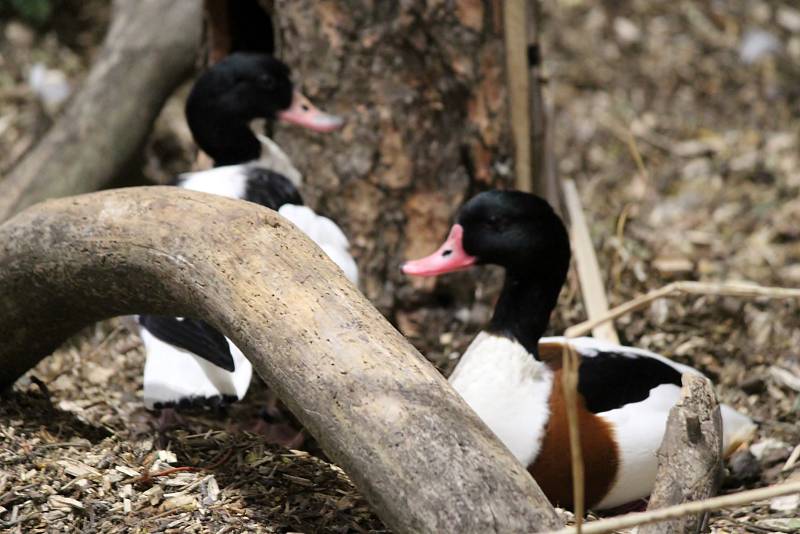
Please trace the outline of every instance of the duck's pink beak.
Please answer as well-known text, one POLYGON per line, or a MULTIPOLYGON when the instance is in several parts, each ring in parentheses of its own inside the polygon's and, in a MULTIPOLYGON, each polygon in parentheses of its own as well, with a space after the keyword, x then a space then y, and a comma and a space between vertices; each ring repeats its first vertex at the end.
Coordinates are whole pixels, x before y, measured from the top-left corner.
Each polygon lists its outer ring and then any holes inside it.
POLYGON ((466 253, 463 248, 463 227, 459 224, 454 224, 446 241, 436 252, 424 258, 407 262, 402 265, 402 271, 406 274, 420 276, 432 276, 465 269, 477 263, 477 258, 466 253))
POLYGON ((303 94, 298 91, 294 91, 291 106, 286 110, 278 113, 278 119, 284 122, 295 124, 319 132, 329 132, 338 129, 344 124, 344 120, 340 117, 323 112, 314 106, 303 94))

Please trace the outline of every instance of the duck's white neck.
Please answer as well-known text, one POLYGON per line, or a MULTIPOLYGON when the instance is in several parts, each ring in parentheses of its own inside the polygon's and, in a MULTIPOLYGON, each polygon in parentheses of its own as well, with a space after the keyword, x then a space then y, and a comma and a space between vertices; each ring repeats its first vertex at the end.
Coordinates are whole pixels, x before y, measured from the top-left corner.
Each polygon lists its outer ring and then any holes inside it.
POLYGON ((553 373, 545 364, 537 360, 519 343, 512 339, 482 331, 472 342, 448 380, 454 388, 525 467, 534 461, 539 452, 549 414, 549 399, 552 387, 553 373))

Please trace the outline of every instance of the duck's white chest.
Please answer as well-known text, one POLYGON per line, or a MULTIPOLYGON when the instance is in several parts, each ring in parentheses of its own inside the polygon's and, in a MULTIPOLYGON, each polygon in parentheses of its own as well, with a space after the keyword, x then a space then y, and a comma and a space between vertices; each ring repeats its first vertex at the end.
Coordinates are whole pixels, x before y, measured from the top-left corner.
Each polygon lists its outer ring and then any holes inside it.
POLYGON ((244 199, 247 188, 247 180, 246 165, 229 165, 196 172, 182 174, 179 178, 179 186, 185 189, 208 193, 235 199, 244 199))
POLYGON ((553 373, 547 366, 533 357, 522 345, 511 339, 482 332, 472 342, 449 379, 453 387, 524 466, 531 464, 538 454, 550 411, 548 403, 552 387, 553 373))

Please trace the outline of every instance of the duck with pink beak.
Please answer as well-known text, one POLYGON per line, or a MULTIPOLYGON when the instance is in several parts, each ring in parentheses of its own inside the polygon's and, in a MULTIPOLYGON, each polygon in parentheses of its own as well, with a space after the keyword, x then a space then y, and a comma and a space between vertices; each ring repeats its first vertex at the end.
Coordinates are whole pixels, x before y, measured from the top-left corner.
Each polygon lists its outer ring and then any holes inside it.
MULTIPOLYGON (((559 216, 544 199, 525 192, 495 190, 478 194, 463 205, 444 245, 428 257, 406 263, 402 270, 409 275, 430 276, 461 270, 477 264, 494 264, 505 268, 505 281, 488 326, 470 343, 448 381, 530 473, 554 505, 571 508, 573 504, 569 435, 561 373, 562 356, 568 344, 580 357, 577 406, 585 471, 585 500, 587 507, 606 510, 633 503, 647 496, 653 488, 658 461, 657 452, 664 434, 669 411, 681 397, 682 374, 701 374, 696 370, 645 350, 608 343, 592 338, 543 337, 569 269, 570 245, 567 231, 559 216)), ((749 417, 722 403, 722 450, 728 455, 752 436, 755 426, 749 417)))
MULTIPOLYGON (((183 174, 177 177, 175 185, 188 189, 254 202, 277 211, 310 237, 344 272, 353 283, 357 285, 358 269, 349 251, 349 243, 341 229, 331 220, 315 213, 303 203, 299 190, 302 177, 282 150, 271 140, 253 131, 249 124, 256 119, 275 120, 317 132, 331 132, 343 126, 343 119, 320 110, 292 85, 289 67, 268 54, 234 53, 218 62, 199 77, 193 87, 186 104, 186 118, 195 141, 214 161, 215 167, 209 170, 183 174)), ((144 400, 147 408, 163 409, 162 415, 182 405, 222 405, 242 398, 248 390, 252 374, 252 365, 231 341, 204 322, 188 318, 140 316, 140 331, 147 355, 144 377, 144 400)), ((279 443, 296 443, 297 431, 289 432, 271 419, 265 433, 279 443)), ((271 410, 270 418, 281 415, 271 410)))

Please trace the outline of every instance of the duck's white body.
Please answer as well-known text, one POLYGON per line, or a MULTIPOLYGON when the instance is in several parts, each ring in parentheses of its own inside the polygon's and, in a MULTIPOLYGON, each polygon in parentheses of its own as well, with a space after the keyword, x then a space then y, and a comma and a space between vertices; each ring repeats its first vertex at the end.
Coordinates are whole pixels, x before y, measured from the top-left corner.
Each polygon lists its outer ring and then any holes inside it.
MULTIPOLYGON (((252 376, 252 366, 237 347, 229 340, 230 353, 235 365, 234 371, 230 372, 192 353, 158 339, 143 327, 141 333, 147 356, 144 374, 144 402, 149 409, 157 405, 170 405, 186 398, 211 398, 217 396, 234 396, 241 401, 247 390, 252 376)), ((295 185, 299 185, 300 173, 294 168, 280 149, 267 138, 261 138, 262 143, 267 149, 267 157, 262 156, 261 160, 243 164, 218 167, 206 171, 187 173, 179 177, 178 184, 183 188, 247 201, 248 183, 252 169, 264 168, 264 161, 275 164, 295 185)), ((278 212, 305 233, 339 266, 350 281, 358 285, 358 272, 356 264, 349 252, 349 242, 340 228, 328 218, 318 215, 305 205, 283 204, 278 212)))
MULTIPOLYGON (((482 332, 475 339, 464 354, 450 377, 450 383, 524 466, 531 466, 537 458, 550 415, 549 401, 555 373, 547 363, 537 360, 519 343, 506 337, 482 332)), ((609 491, 594 508, 600 509, 613 508, 647 496, 653 488, 657 465, 656 454, 664 434, 669 411, 680 398, 680 387, 669 382, 653 388, 644 400, 625 404, 619 408, 597 413, 598 417, 609 424, 619 451, 619 464, 616 477, 609 491)), ((620 355, 630 358, 651 358, 664 363, 681 373, 701 374, 696 370, 648 351, 606 343, 590 338, 569 339, 582 358, 602 358, 609 354, 620 355)), ((726 405, 722 405, 723 433, 723 451, 748 439, 756 427, 749 418, 726 405)), ((541 344, 563 344, 566 340, 561 336, 540 339, 541 344)))
POLYGON ((247 391, 252 377, 252 365, 235 345, 228 340, 229 347, 235 366, 235 372, 228 372, 206 360, 159 339, 153 335, 145 328, 140 328, 140 334, 147 355, 144 373, 144 404, 149 409, 153 409, 160 405, 168 405, 183 399, 190 400, 194 398, 207 399, 217 397, 242 399, 247 391))
POLYGON ((508 338, 481 331, 470 345, 449 378, 449 382, 522 464, 526 466, 533 462, 538 454, 542 438, 549 415, 547 407, 554 373, 549 367, 536 360, 518 343, 508 338))

